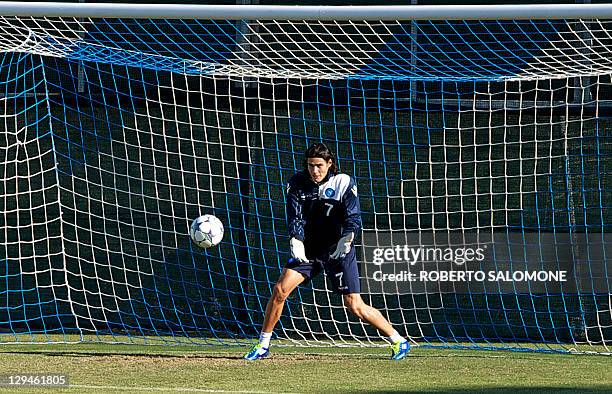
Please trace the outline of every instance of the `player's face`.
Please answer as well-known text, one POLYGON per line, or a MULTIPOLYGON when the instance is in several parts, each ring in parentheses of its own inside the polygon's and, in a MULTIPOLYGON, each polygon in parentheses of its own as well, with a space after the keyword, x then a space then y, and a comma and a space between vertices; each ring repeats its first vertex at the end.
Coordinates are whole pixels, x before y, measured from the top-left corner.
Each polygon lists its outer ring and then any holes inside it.
POLYGON ((308 158, 307 161, 308 170, 311 178, 315 183, 322 181, 326 176, 332 164, 332 160, 325 161, 324 159, 320 158, 308 158))

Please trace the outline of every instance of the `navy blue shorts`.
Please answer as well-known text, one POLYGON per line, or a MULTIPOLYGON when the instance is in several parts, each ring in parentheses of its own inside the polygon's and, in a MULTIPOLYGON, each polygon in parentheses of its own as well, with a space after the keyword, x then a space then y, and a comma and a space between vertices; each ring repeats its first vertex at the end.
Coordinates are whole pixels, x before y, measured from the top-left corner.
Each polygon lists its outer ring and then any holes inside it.
POLYGON ((344 258, 338 259, 332 259, 327 255, 316 257, 311 259, 306 263, 301 263, 295 259, 290 259, 285 266, 285 267, 296 271, 304 275, 307 281, 315 277, 324 269, 332 284, 332 289, 335 294, 343 294, 360 293, 360 282, 355 250, 354 245, 349 252, 344 258))

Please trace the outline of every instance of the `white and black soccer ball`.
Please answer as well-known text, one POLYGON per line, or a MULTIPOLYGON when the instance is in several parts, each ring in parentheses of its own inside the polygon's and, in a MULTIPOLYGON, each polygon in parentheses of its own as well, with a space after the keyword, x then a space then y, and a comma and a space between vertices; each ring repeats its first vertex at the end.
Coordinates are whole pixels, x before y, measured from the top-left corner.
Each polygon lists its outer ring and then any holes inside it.
POLYGON ((213 215, 207 214, 199 217, 194 220, 190 227, 190 236, 194 244, 202 248, 209 248, 220 243, 224 234, 224 227, 221 221, 213 215))

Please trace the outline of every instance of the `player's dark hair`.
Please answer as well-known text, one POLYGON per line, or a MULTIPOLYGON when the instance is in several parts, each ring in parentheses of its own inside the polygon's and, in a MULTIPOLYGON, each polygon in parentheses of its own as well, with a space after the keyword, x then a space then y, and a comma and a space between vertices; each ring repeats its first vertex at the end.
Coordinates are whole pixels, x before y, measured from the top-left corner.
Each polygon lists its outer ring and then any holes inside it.
POLYGON ((331 151, 325 144, 321 143, 313 143, 306 151, 304 157, 304 169, 308 172, 308 158, 323 158, 326 162, 330 160, 333 161, 329 169, 329 172, 334 175, 337 175, 336 159, 334 155, 331 151))

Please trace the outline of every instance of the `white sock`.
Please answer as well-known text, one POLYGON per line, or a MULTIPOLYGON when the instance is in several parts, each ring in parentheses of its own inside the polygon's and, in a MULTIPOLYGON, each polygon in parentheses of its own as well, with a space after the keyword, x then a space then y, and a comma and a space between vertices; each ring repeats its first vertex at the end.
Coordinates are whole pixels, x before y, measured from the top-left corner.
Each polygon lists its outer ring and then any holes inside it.
POLYGON ((270 344, 270 340, 272 335, 272 332, 267 333, 262 331, 260 334, 259 343, 265 348, 269 348, 270 344))
POLYGON ((391 335, 392 336, 387 337, 387 340, 392 344, 405 341, 406 339, 399 334, 395 329, 391 335))

